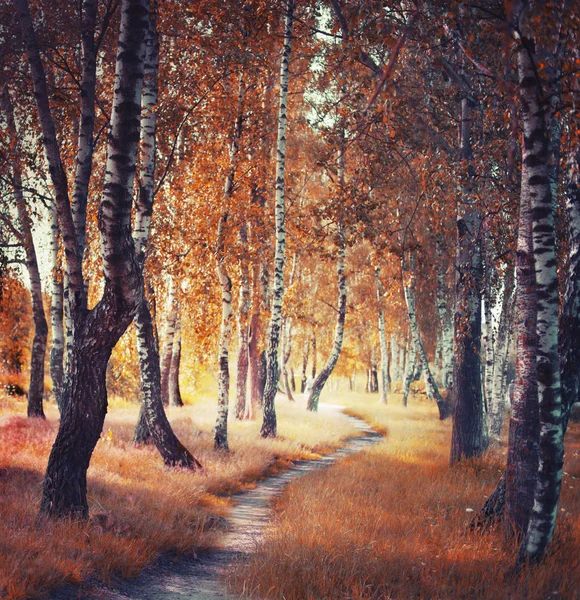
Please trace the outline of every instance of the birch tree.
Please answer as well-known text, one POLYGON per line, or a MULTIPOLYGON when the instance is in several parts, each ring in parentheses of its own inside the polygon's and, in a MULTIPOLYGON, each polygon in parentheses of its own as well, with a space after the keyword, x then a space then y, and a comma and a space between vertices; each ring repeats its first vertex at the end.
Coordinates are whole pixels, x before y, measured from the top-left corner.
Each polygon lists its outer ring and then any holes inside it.
POLYGON ((338 241, 339 245, 337 253, 337 276, 338 292, 337 315, 333 345, 332 350, 324 365, 314 380, 307 402, 307 409, 311 411, 317 411, 321 392, 326 382, 332 373, 340 355, 344 336, 344 330, 347 306, 347 289, 345 269, 346 245, 346 235, 340 223, 338 228, 338 241))
MULTIPOLYGON (((536 54, 539 44, 526 29, 527 24, 522 22, 525 3, 516 4, 514 15, 515 30, 518 34, 518 78, 522 115, 523 136, 521 193, 523 199, 530 198, 531 222, 537 305, 537 345, 536 370, 538 393, 540 426, 539 445, 539 467, 537 475, 533 506, 528 527, 518 558, 519 563, 526 561, 536 562, 542 558, 553 535, 561 486, 563 461, 562 403, 558 346, 558 288, 554 217, 555 207, 550 184, 547 127, 547 108, 543 95, 543 85, 538 76, 536 54)), ((532 18, 535 14, 532 8, 527 7, 532 18)))
POLYGON ((381 375, 380 398, 381 403, 386 404, 388 394, 390 391, 390 381, 388 369, 388 354, 383 305, 384 287, 381 280, 380 269, 380 265, 376 265, 375 271, 377 286, 378 318, 379 337, 381 358, 381 375))
POLYGON ((44 366, 48 334, 48 327, 43 305, 42 289, 36 249, 32 234, 32 225, 29 211, 23 190, 22 173, 22 166, 20 156, 20 137, 17 132, 14 117, 14 113, 8 89, 5 85, 1 98, 1 104, 7 124, 7 129, 10 140, 10 157, 12 169, 11 179, 16 208, 18 216, 18 227, 10 225, 22 245, 26 257, 25 262, 30 284, 30 289, 32 304, 32 313, 34 325, 34 335, 31 352, 30 379, 28 394, 27 413, 29 417, 45 418, 43 407, 44 379, 44 366))
POLYGON ((278 348, 280 336, 281 317, 284 288, 285 221, 285 173, 287 116, 289 72, 289 64, 291 49, 291 40, 294 6, 294 0, 288 0, 284 26, 284 38, 282 56, 280 67, 280 86, 276 161, 275 225, 276 229, 276 236, 271 313, 268 335, 266 379, 263 397, 263 421, 261 429, 261 436, 265 438, 270 437, 275 437, 277 433, 277 423, 275 409, 275 398, 278 386, 279 371, 278 366, 278 348))
MULTIPOLYGON (((149 4, 147 0, 123 0, 121 7, 121 17, 105 175, 99 212, 104 279, 103 294, 92 310, 88 308, 82 269, 80 246, 82 213, 75 193, 71 205, 68 186, 48 96, 46 78, 35 35, 33 23, 27 0, 15 0, 33 83, 38 114, 43 134, 43 143, 55 196, 58 217, 65 253, 67 295, 72 323, 73 343, 68 354, 67 368, 63 392, 63 410, 59 430, 50 455, 42 492, 41 513, 48 516, 64 516, 87 517, 86 474, 92 453, 101 433, 107 408, 106 367, 113 348, 132 320, 142 300, 142 274, 137 261, 131 230, 132 191, 135 175, 140 126, 145 36, 149 26, 149 4)), ((82 5, 83 19, 87 22, 92 11, 96 10, 96 0, 85 0, 82 5)), ((87 40, 94 39, 94 25, 85 29, 87 40)), ((80 133, 79 146, 90 143, 80 133)), ((91 173, 91 167, 83 171, 85 180, 91 173)), ((89 101, 86 108, 94 110, 94 102, 89 101)), ((81 92, 83 106, 87 96, 81 92)))
POLYGON ((410 258, 410 267, 411 271, 409 280, 404 284, 404 291, 408 314, 414 352, 418 354, 423 365, 428 395, 434 398, 438 406, 440 419, 443 420, 450 416, 450 408, 447 402, 442 398, 432 374, 424 347, 420 337, 416 316, 416 307, 415 292, 413 282, 413 273, 414 257, 410 258))
MULTIPOLYGON (((134 319, 140 375, 141 408, 134 435, 134 442, 140 444, 152 441, 155 445, 166 465, 196 470, 202 466, 181 443, 174 433, 168 420, 163 406, 162 385, 159 351, 150 304, 144 289, 142 281, 142 297, 134 319)), ((159 46, 157 28, 157 3, 151 6, 150 23, 146 39, 143 86, 141 99, 142 111, 140 134, 141 161, 139 175, 139 184, 133 235, 136 259, 142 272, 145 267, 147 245, 149 241, 155 191, 155 176, 156 164, 159 46)))
POLYGON ((462 193, 462 203, 457 218, 456 285, 454 336, 453 401, 453 424, 450 463, 455 463, 463 459, 481 455, 486 446, 483 424, 483 405, 480 362, 481 351, 481 298, 480 294, 482 261, 480 231, 481 219, 474 191, 474 175, 472 143, 473 97, 472 92, 466 83, 466 89, 462 92, 460 130, 460 157, 467 165, 462 193))

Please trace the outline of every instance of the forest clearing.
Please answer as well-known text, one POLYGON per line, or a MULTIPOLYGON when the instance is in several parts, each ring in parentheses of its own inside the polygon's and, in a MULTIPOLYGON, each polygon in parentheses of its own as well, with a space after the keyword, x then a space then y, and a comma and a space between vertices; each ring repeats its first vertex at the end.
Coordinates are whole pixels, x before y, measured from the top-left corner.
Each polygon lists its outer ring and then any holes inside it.
POLYGON ((580 376, 580 15, 578 0, 272 0, 7 0, 0 3, 0 562, 0 597, 40 598, 52 593, 123 597, 122 580, 146 571, 132 598, 154 597, 151 576, 170 594, 181 564, 210 569, 185 575, 179 591, 196 598, 187 581, 209 582, 209 597, 221 597, 225 585, 234 597, 285 599, 516 598, 578 597, 578 467, 580 376), (255 539, 238 516, 259 507, 255 539))

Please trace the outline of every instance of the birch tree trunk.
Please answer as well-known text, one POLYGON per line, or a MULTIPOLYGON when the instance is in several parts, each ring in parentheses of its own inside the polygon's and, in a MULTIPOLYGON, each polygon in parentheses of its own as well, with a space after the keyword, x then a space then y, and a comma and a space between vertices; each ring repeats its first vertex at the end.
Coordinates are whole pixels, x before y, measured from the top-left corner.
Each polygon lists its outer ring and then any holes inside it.
POLYGON ((498 321, 497 333, 495 337, 494 352, 494 361, 492 367, 492 379, 489 400, 489 410, 488 414, 489 424, 489 431, 491 438, 498 441, 503 423, 503 416, 507 400, 507 380, 508 354, 511 341, 512 320, 514 305, 513 278, 513 269, 509 269, 505 277, 503 290, 502 305, 498 321))
POLYGON ((166 415, 161 398, 161 383, 159 352, 153 329, 153 322, 147 301, 143 301, 140 305, 135 318, 135 326, 137 331, 138 351, 140 367, 141 389, 142 400, 140 414, 134 437, 135 443, 146 443, 149 439, 154 443, 162 458, 165 465, 193 470, 202 469, 200 464, 182 444, 173 431, 166 415))
MULTIPOLYGON (((413 343, 414 350, 413 354, 418 354, 423 365, 426 385, 428 389, 427 393, 434 398, 438 406, 440 419, 443 420, 450 416, 451 412, 449 405, 441 396, 436 383, 431 372, 426 353, 420 337, 416 316, 416 305, 414 289, 412 281, 404 287, 404 291, 413 343)), ((408 390, 410 383, 407 385, 407 378, 405 384, 406 393, 408 396, 408 390)))
POLYGON ((301 393, 304 394, 306 389, 307 379, 307 369, 310 351, 310 343, 311 341, 309 337, 304 343, 303 347, 302 358, 302 363, 301 386, 301 393))
MULTIPOLYGON (((158 340, 155 329, 155 323, 149 301, 142 288, 143 296, 134 321, 135 325, 140 374, 141 408, 134 434, 134 442, 138 444, 153 442, 166 465, 194 470, 202 467, 199 463, 180 442, 174 433, 165 413, 161 393, 161 376, 158 340)), ((137 261, 142 272, 145 266, 146 246, 149 238, 154 199, 156 144, 156 119, 158 82, 159 45, 156 24, 156 10, 153 6, 150 17, 150 25, 146 42, 143 89, 141 101, 143 113, 140 126, 141 160, 139 195, 137 200, 134 230, 133 236, 137 261)))
POLYGON ((79 259, 82 263, 85 246, 86 228, 86 217, 89 187, 92 170, 94 144, 93 140, 95 116, 96 62, 95 28, 98 10, 98 0, 82 0, 81 41, 82 54, 81 59, 82 78, 81 83, 81 101, 75 175, 72 202, 72 215, 76 236, 79 259))
POLYGON ((261 436, 265 438, 270 437, 275 437, 277 433, 277 426, 275 408, 275 397, 278 385, 278 352, 284 283, 285 225, 285 169, 289 63, 291 48, 291 40, 294 6, 294 0, 288 0, 285 21, 283 50, 280 71, 280 91, 278 123, 276 167, 276 189, 275 206, 276 240, 274 263, 274 276, 271 313, 268 337, 266 379, 263 400, 263 421, 261 429, 261 436))
POLYGON ((290 358, 292 337, 291 333, 292 319, 284 316, 283 322, 282 355, 282 369, 284 388, 285 393, 289 401, 294 401, 288 373, 288 363, 290 358))
POLYGON ((179 383, 179 378, 181 362, 181 349, 182 345, 181 340, 181 319, 178 313, 176 324, 174 340, 172 351, 172 357, 169 378, 169 402, 170 406, 180 407, 184 406, 179 383))
POLYGON ((400 350, 398 341, 395 334, 391 334, 390 339, 390 347, 391 357, 390 361, 392 366, 392 377, 393 381, 400 381, 401 379, 400 368, 399 364, 400 360, 400 350))
MULTIPOLYGON (((238 310, 238 353, 236 387, 236 410, 235 415, 238 420, 244 419, 246 414, 248 370, 249 358, 249 336, 251 301, 250 279, 247 259, 242 256, 241 263, 240 294, 238 310)), ((242 247, 246 248, 248 243, 247 232, 247 226, 245 222, 240 225, 239 236, 239 240, 242 247)))
POLYGON ((489 234, 486 233, 485 240, 485 254, 483 296, 483 326, 484 360, 482 363, 484 367, 483 372, 485 406, 488 416, 490 411, 492 402, 493 370, 496 360, 495 353, 496 341, 494 333, 492 310, 492 278, 491 269, 493 268, 489 254, 489 234))
POLYGON ((463 459, 481 455, 486 448, 486 441, 484 431, 480 359, 481 355, 481 244, 479 232, 481 221, 472 187, 473 183, 472 148, 471 144, 472 126, 472 100, 464 96, 461 102, 460 156, 468 164, 463 193, 463 206, 458 214, 457 223, 458 236, 456 262, 456 299, 454 333, 453 406, 453 424, 450 463, 453 464, 463 459))
MULTIPOLYGON (((229 344, 231 336, 231 323, 233 318, 232 307, 232 284, 225 265, 225 226, 229 215, 225 211, 220 218, 218 229, 216 249, 216 269, 221 288, 222 306, 222 316, 220 336, 218 351, 218 406, 216 422, 214 429, 214 449, 228 451, 227 426, 229 399, 229 386, 230 382, 229 371, 229 344)), ((233 186, 233 179, 230 184, 233 186)), ((226 194, 228 189, 226 186, 226 194)))
POLYGON ((62 390, 64 378, 64 354, 65 348, 64 344, 63 285, 62 272, 59 265, 58 254, 59 243, 58 224, 55 210, 52 205, 49 210, 50 218, 50 245, 51 267, 51 339, 50 362, 50 371, 56 403, 60 413, 63 413, 62 396, 62 390))
POLYGON ((380 276, 380 265, 377 265, 375 269, 377 288, 378 314, 378 321, 379 337, 381 360, 381 375, 380 398, 381 403, 386 404, 388 393, 390 393, 390 381, 388 369, 388 352, 385 327, 385 319, 383 309, 383 304, 384 288, 380 276))
POLYGON ((347 292, 345 268, 346 244, 346 236, 341 226, 339 224, 339 234, 341 245, 338 250, 337 263, 338 297, 337 321, 336 325, 332 352, 326 362, 322 369, 315 379, 307 403, 308 410, 313 411, 317 411, 321 392, 326 382, 330 376, 339 358, 343 342, 347 303, 347 292))
POLYGON ((313 325, 311 341, 312 353, 312 357, 311 376, 313 380, 316 378, 317 372, 317 346, 316 331, 313 325))
MULTIPOLYGON (((291 347, 292 339, 292 318, 285 315, 282 318, 282 323, 281 327, 282 331, 282 372, 284 391, 289 401, 294 401, 292 386, 290 384, 288 372, 288 363, 290 358, 292 346, 291 347)), ((298 263, 297 258, 297 253, 295 252, 293 257, 292 266, 288 283, 288 289, 290 289, 294 283, 298 263)))
POLYGON ((446 276, 442 266, 442 241, 438 240, 437 245, 437 254, 439 261, 439 268, 437 276, 437 288, 436 305, 439 318, 440 326, 441 360, 441 371, 440 380, 444 389, 451 390, 453 383, 453 330, 447 300, 449 293, 448 287, 445 280, 446 276))
MULTIPOLYGON (((505 518, 506 532, 520 537, 526 532, 533 503, 538 464, 539 414, 537 376, 536 372, 537 350, 537 340, 536 321, 537 307, 532 238, 532 221, 531 217, 529 187, 522 185, 520 207, 516 261, 517 288, 516 295, 516 316, 517 346, 516 377, 509 433, 508 454, 506 472, 506 496, 504 514, 505 518)), ((524 163, 522 167, 522 183, 530 177, 528 166, 524 163)))
POLYGON ((412 342, 407 345, 406 354, 406 363, 404 372, 403 393, 403 406, 407 408, 408 402, 408 398, 410 391, 410 386, 413 380, 415 371, 416 361, 416 351, 412 342))
POLYGON ((248 348, 250 372, 251 392, 250 402, 246 404, 246 419, 252 419, 261 407, 264 389, 266 364, 265 353, 261 344, 263 335, 262 314, 267 308, 268 301, 267 297, 268 277, 268 272, 265 264, 261 261, 253 268, 252 314, 250 324, 250 332, 248 348))
POLYGON ((535 47, 532 41, 522 37, 518 55, 519 88, 523 115, 523 150, 522 197, 529 197, 531 206, 533 250, 537 296, 537 362, 536 367, 540 418, 539 463, 533 507, 527 532, 521 547, 518 562, 537 562, 542 558, 553 535, 562 480, 563 454, 562 403, 558 346, 558 288, 554 217, 555 205, 550 186, 548 147, 545 110, 541 96, 541 86, 533 59, 535 47))
POLYGON ((177 317, 177 301, 175 295, 174 282, 171 278, 169 285, 165 326, 163 332, 163 343, 161 344, 160 367, 160 373, 161 397, 163 405, 169 406, 169 384, 172 356, 173 358, 173 347, 177 317))
POLYGON ((28 417, 45 418, 43 407, 44 379, 44 365, 48 334, 48 328, 43 305, 42 290, 35 245, 32 235, 32 228, 30 216, 23 193, 19 138, 16 129, 12 104, 6 85, 2 93, 1 102, 7 125, 7 132, 11 139, 10 150, 10 157, 12 172, 12 183, 19 224, 18 236, 24 249, 26 257, 26 266, 29 277, 34 328, 34 335, 31 352, 30 377, 27 407, 28 417))
POLYGON ((573 404, 580 401, 580 370, 578 366, 580 362, 580 149, 576 148, 575 156, 571 158, 565 202, 566 213, 568 222, 568 260, 565 287, 560 318, 560 350, 562 389, 563 417, 563 432, 566 432, 571 409, 573 404))
POLYGON ((64 170, 48 99, 46 81, 27 0, 15 0, 32 76, 38 113, 43 133, 43 142, 55 195, 66 260, 67 279, 70 307, 74 323, 74 343, 71 349, 63 393, 64 410, 55 442, 50 455, 43 487, 40 513, 51 516, 87 516, 86 475, 92 453, 101 433, 107 407, 106 368, 112 349, 131 321, 141 301, 141 274, 136 261, 131 231, 131 199, 139 134, 141 87, 143 75, 143 44, 149 21, 147 0, 123 0, 119 40, 106 168, 99 222, 105 282, 103 296, 92 310, 87 310, 81 263, 64 170))
POLYGON ((231 338, 233 314, 232 305, 232 283, 226 267, 225 245, 226 237, 226 228, 230 205, 233 194, 239 145, 242 133, 244 84, 243 85, 243 70, 239 75, 237 112, 230 141, 229 154, 229 168, 226 178, 223 195, 224 207, 218 226, 215 255, 216 261, 216 271, 221 288, 222 306, 222 316, 218 355, 218 412, 214 432, 214 449, 228 451, 227 428, 230 380, 229 369, 229 347, 231 338))

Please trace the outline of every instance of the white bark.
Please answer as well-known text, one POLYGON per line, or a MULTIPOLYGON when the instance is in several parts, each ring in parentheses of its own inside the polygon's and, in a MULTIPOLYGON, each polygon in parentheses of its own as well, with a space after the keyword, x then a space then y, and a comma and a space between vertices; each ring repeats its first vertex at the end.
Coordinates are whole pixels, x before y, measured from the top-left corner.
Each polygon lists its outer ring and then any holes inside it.
POLYGON ((378 322, 381 362, 381 375, 380 398, 380 402, 386 404, 388 394, 390 391, 390 382, 388 370, 388 352, 385 327, 385 319, 383 309, 383 304, 384 288, 380 276, 380 267, 378 264, 375 269, 377 285, 378 317, 378 322))
POLYGON ((276 163, 275 225, 276 229, 276 240, 274 262, 274 275, 270 323, 268 335, 266 382, 263 399, 263 422, 261 430, 261 437, 276 437, 277 429, 275 406, 275 397, 278 385, 278 350, 284 288, 285 223, 285 174, 287 115, 289 72, 289 66, 294 6, 294 0, 288 0, 285 21, 283 49, 280 71, 280 87, 276 163))

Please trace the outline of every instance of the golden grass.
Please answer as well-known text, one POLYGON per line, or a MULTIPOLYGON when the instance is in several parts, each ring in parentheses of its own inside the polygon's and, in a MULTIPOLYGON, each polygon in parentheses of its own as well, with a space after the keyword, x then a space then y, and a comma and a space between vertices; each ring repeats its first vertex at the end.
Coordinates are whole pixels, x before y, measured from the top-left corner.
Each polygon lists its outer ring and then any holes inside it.
POLYGON ((291 600, 337 599, 490 599, 519 598, 534 599, 580 597, 580 485, 580 426, 573 424, 567 438, 567 460, 556 534, 548 557, 541 566, 514 576, 509 573, 515 559, 516 547, 505 541, 501 528, 483 535, 469 530, 471 518, 494 488, 504 462, 505 446, 479 460, 468 461, 454 468, 448 466, 451 423, 438 421, 436 406, 426 402, 415 403, 406 409, 399 405, 400 398, 395 395, 388 406, 378 405, 377 397, 349 394, 340 399, 349 405, 351 413, 360 415, 388 433, 386 440, 361 454, 345 459, 328 470, 293 482, 276 505, 276 520, 257 552, 247 563, 238 565, 228 581, 233 589, 247 596, 291 600))
POLYGON ((165 468, 156 450, 151 447, 137 448, 130 442, 139 407, 122 400, 114 399, 88 473, 88 489, 91 517, 88 523, 40 522, 37 517, 43 476, 52 443, 58 426, 55 404, 46 404, 47 421, 27 419, 25 400, 0 396, 0 597, 5 599, 38 598, 67 583, 74 584, 88 580, 106 581, 115 576, 132 577, 162 553, 194 554, 213 545, 219 535, 220 516, 225 514, 230 503, 226 495, 242 488, 288 461, 313 456, 340 444, 340 440, 353 434, 352 428, 339 417, 324 417, 307 413, 302 405, 292 405, 283 399, 278 402, 280 439, 264 440, 258 438, 260 422, 230 422, 230 453, 214 452, 211 429, 215 418, 215 399, 185 398, 194 404, 178 409, 170 409, 169 416, 179 437, 205 467, 205 475, 165 468))

